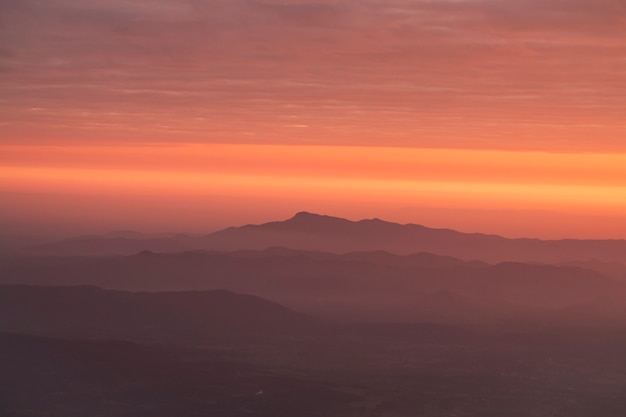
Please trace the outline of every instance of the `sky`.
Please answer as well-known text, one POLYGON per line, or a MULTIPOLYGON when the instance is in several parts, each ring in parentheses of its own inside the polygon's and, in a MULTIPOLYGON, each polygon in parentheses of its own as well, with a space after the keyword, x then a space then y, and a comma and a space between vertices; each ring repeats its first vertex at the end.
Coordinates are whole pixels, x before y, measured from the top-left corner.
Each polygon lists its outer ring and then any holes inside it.
POLYGON ((228 225, 277 220, 305 210, 355 219, 377 217, 400 222, 526 237, 626 238, 626 3, 621 0, 132 0, 0 0, 0 200, 0 227, 8 234, 28 233, 71 234, 119 230, 208 232, 228 225))

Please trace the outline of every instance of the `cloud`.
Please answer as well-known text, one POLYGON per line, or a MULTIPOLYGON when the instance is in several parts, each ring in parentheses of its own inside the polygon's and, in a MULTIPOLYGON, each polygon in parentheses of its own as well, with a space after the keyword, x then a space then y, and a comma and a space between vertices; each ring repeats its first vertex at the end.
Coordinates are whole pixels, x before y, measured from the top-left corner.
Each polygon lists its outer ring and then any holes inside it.
POLYGON ((622 120, 626 106, 626 70, 625 3, 618 0, 423 0, 314 1, 300 0, 92 0, 1 0, 0 9, 0 68, 4 93, 0 106, 5 117, 0 129, 5 141, 46 140, 212 141, 217 142, 257 141, 296 143, 388 144, 406 146, 585 149, 591 135, 606 149, 622 149, 625 130, 622 120), (307 129, 284 129, 293 125, 308 125, 307 129), (33 115, 29 108, 42 108, 33 115))

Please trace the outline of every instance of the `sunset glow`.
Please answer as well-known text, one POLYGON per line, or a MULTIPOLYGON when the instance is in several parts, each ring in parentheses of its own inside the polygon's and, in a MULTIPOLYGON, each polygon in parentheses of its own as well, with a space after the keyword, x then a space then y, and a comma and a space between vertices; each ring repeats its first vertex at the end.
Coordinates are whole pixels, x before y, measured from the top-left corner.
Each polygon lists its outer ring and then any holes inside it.
POLYGON ((285 218, 302 209, 355 218, 369 217, 512 236, 626 238, 626 12, 622 2, 610 0, 429 1, 379 0, 365 2, 288 0, 178 1, 49 0, 0 4, 0 63, 2 70, 0 109, 0 195, 4 201, 0 226, 14 233, 44 228, 79 233, 117 228, 205 231, 236 224, 285 218))
MULTIPOLYGON (((321 202, 335 202, 347 216, 375 215, 378 210, 400 221, 406 221, 406 207, 469 210, 528 210, 525 228, 541 235, 540 230, 532 230, 538 209, 580 216, 607 216, 607 225, 626 212, 626 156, 621 154, 562 154, 538 152, 350 147, 263 145, 161 145, 157 146, 37 147, 4 146, 3 155, 9 155, 0 168, 1 186, 5 192, 56 195, 82 195, 97 199, 115 196, 132 201, 143 198, 175 199, 170 208, 172 217, 184 213, 190 198, 217 196, 263 202, 277 213, 283 213, 285 200, 290 209, 297 200, 303 207, 319 207, 321 202)), ((449 219, 463 228, 472 229, 461 219, 449 219)), ((562 230, 563 237, 570 233, 562 230)))

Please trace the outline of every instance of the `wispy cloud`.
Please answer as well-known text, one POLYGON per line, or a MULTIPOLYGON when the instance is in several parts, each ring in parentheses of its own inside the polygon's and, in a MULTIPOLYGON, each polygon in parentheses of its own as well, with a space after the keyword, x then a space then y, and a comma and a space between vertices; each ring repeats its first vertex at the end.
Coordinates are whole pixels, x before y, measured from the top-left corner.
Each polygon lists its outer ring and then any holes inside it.
POLYGON ((366 1, 246 0, 106 0, 1 0, 0 5, 1 136, 5 142, 32 141, 176 141, 377 144, 405 146, 561 149, 566 150, 600 149, 626 150, 624 117, 626 107, 626 4, 619 0, 370 0, 366 1))

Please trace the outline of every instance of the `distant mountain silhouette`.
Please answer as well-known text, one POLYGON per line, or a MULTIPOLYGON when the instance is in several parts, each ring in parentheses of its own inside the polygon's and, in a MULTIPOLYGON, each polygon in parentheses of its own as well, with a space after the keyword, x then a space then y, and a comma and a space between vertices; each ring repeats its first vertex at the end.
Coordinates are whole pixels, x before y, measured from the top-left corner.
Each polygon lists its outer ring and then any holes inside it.
POLYGON ((161 252, 178 252, 193 249, 193 245, 187 245, 184 238, 169 237, 167 238, 152 238, 130 237, 127 235, 123 237, 117 236, 112 237, 106 235, 104 236, 85 236, 37 245, 26 248, 26 252, 34 254, 61 255, 102 255, 131 254, 146 250, 151 250, 161 252))
POLYGON ((262 224, 228 228, 203 237, 181 235, 168 238, 128 238, 94 237, 87 239, 72 239, 29 248, 30 253, 70 255, 130 254, 145 250, 160 252, 175 252, 187 250, 216 250, 220 251, 259 250, 277 246, 303 250, 341 253, 383 251, 399 254, 425 252, 455 257, 467 260, 479 260, 489 262, 511 261, 556 263, 594 259, 607 262, 626 262, 626 240, 584 240, 568 239, 562 240, 510 239, 499 236, 476 233, 464 233, 448 229, 436 229, 414 224, 403 225, 374 219, 356 221, 305 212, 300 212, 290 219, 262 224))
POLYGON ((465 267, 484 267, 490 265, 480 261, 466 261, 453 257, 423 252, 407 255, 400 255, 382 250, 357 252, 351 252, 340 254, 328 252, 293 249, 282 247, 272 247, 262 250, 240 250, 227 253, 233 256, 256 258, 261 258, 270 256, 291 257, 304 257, 319 260, 338 260, 348 262, 356 262, 401 267, 423 267, 442 268, 465 267))
POLYGON ((60 287, 32 286, 0 286, 0 331, 40 335, 161 342, 172 341, 180 342, 203 341, 226 336, 260 336, 294 332, 314 325, 313 320, 277 304, 255 296, 236 294, 226 290, 173 292, 130 292, 106 290, 90 286, 60 287))
POLYGON ((355 221, 304 212, 300 212, 288 220, 262 224, 228 228, 200 239, 202 248, 219 250, 260 249, 276 246, 310 250, 321 250, 341 253, 345 252, 382 250, 399 254, 426 252, 457 257, 468 260, 475 259, 490 262, 511 261, 534 262, 559 262, 594 259, 612 261, 626 260, 626 240, 573 240, 508 239, 500 236, 475 233, 464 233, 448 229, 436 229, 414 224, 403 225, 375 219, 355 221))

